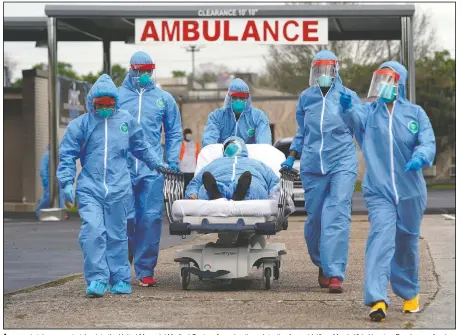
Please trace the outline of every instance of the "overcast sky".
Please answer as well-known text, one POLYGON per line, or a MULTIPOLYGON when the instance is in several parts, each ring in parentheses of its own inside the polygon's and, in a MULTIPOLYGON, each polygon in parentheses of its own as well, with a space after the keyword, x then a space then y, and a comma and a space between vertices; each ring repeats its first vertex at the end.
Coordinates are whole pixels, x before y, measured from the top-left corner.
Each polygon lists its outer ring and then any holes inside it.
MULTIPOLYGON (((183 70, 191 73, 191 55, 180 45, 144 46, 130 45, 120 42, 112 42, 111 47, 111 60, 113 64, 118 63, 128 68, 130 56, 136 51, 143 50, 149 53, 156 63, 157 77, 170 77, 173 70, 183 70)), ((225 45, 208 45, 196 54, 196 71, 201 63, 213 62, 227 65, 232 70, 239 70, 244 71, 248 70, 263 69, 265 63, 263 57, 267 51, 267 47, 260 45, 250 45, 240 44, 231 48, 225 45)), ((102 67, 102 42, 69 43, 61 42, 58 45, 58 59, 72 64, 78 73, 98 72, 102 67)), ((455 3, 417 3, 416 8, 417 12, 423 11, 430 12, 432 16, 433 24, 437 31, 437 41, 439 48, 449 50, 454 57, 455 51, 455 3)), ((4 54, 16 64, 13 74, 13 80, 21 76, 22 69, 27 69, 38 63, 47 63, 47 48, 35 48, 35 42, 4 42, 4 54)), ((46 3, 4 3, 4 16, 13 16, 17 17, 30 16, 45 16, 44 9, 46 3)))

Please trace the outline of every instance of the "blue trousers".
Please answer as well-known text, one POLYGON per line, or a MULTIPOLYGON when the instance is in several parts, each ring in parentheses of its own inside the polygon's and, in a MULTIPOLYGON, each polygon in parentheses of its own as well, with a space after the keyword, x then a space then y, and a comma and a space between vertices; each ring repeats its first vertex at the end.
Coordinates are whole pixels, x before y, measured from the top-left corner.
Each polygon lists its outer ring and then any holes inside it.
POLYGON ((302 185, 304 189, 305 203, 305 209, 308 215, 304 229, 304 234, 309 254, 311 259, 314 264, 323 270, 324 275, 330 278, 337 277, 344 281, 348 257, 350 228, 351 220, 351 202, 355 184, 358 174, 346 171, 343 171, 326 175, 317 175, 306 173, 301 174, 302 185))
POLYGON ((163 192, 164 179, 163 175, 157 172, 152 172, 152 174, 142 177, 138 177, 132 180, 133 186, 132 213, 131 217, 128 222, 128 236, 130 253, 134 254, 134 266, 137 279, 153 276, 156 265, 158 260, 162 227, 164 199, 163 192))
POLYGON ((131 195, 125 197, 121 199, 112 201, 104 201, 82 192, 77 194, 77 199, 79 212, 82 222, 81 230, 79 236, 79 242, 84 254, 84 274, 87 285, 92 281, 101 281, 105 283, 114 284, 120 281, 130 282, 130 266, 128 260, 127 221, 127 216, 130 207, 131 195))
POLYGON ((371 306, 379 301, 383 301, 388 305, 387 289, 389 281, 395 294, 406 300, 414 298, 419 292, 419 282, 418 278, 419 268, 419 245, 420 227, 426 204, 426 196, 402 200, 397 205, 380 195, 365 192, 364 197, 369 214, 370 230, 367 242, 365 258, 365 271, 364 300, 365 304, 371 306))

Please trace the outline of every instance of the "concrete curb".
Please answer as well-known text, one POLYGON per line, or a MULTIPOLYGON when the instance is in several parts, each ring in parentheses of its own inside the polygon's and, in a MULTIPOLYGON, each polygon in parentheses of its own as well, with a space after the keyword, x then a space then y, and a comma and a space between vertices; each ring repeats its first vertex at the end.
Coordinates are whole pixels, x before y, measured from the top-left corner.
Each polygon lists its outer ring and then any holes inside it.
POLYGON ((41 289, 55 287, 63 285, 75 279, 79 278, 83 278, 83 273, 76 273, 78 274, 74 274, 64 277, 58 279, 53 281, 38 285, 32 286, 15 291, 4 293, 4 297, 8 297, 20 294, 26 293, 30 293, 41 289))

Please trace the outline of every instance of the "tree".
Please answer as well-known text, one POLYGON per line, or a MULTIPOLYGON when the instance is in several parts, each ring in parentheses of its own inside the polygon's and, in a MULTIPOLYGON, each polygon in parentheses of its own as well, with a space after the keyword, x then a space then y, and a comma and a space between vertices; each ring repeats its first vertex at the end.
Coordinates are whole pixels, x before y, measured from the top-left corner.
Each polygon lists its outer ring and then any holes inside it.
POLYGON ((449 148, 455 149, 455 130, 456 125, 455 114, 455 60, 451 59, 449 51, 445 51, 435 52, 433 57, 426 57, 416 62, 416 101, 425 110, 431 121, 435 134, 437 145, 437 153, 442 152, 449 148))
POLYGON ((121 86, 126 76, 128 71, 125 68, 118 64, 114 64, 111 68, 111 75, 112 79, 117 87, 121 86))
MULTIPOLYGON (((94 74, 91 72, 84 75, 79 75, 73 68, 72 64, 64 62, 58 62, 58 74, 66 77, 70 79, 73 79, 81 81, 86 81, 92 84, 103 74, 102 70, 94 74)), ((127 70, 119 64, 114 64, 111 68, 111 77, 114 82, 116 86, 120 86, 125 78, 127 73, 127 70)), ((33 69, 36 69, 44 71, 48 71, 48 65, 45 63, 40 63, 33 66, 33 69)), ((13 83, 13 87, 21 87, 22 83, 22 77, 13 83)))
MULTIPOLYGON (((118 64, 114 64, 111 68, 111 77, 114 83, 117 87, 121 86, 127 74, 127 70, 120 65, 118 64)), ((86 81, 92 84, 103 74, 103 71, 99 71, 98 73, 94 74, 91 72, 87 74, 82 76, 82 80, 86 81)))
POLYGON ((177 78, 186 77, 186 71, 182 71, 176 70, 177 71, 172 71, 172 74, 173 78, 177 78))
MULTIPOLYGON (((303 45, 271 46, 266 59, 266 70, 263 76, 263 82, 278 90, 293 94, 298 94, 308 86, 311 62, 316 53, 322 49, 328 49, 339 57, 342 74, 342 78, 348 77, 354 66, 366 66, 370 68, 376 68, 378 64, 386 60, 398 60, 400 53, 400 41, 330 41, 328 46, 307 46, 303 45)), ((435 30, 430 24, 430 14, 424 13, 415 16, 414 27, 414 40, 415 58, 420 59, 430 54, 435 50, 436 45, 435 30)), ((350 80, 369 81, 371 72, 364 72, 367 76, 359 78, 357 74, 345 79, 346 84, 350 80)))
MULTIPOLYGON (((5 54, 4 59, 4 72, 5 70, 7 71, 6 76, 7 74, 7 82, 4 83, 4 86, 7 86, 11 80, 13 71, 16 69, 17 65, 8 54, 5 54)), ((13 86, 14 88, 14 83, 13 86)))
MULTIPOLYGON (((72 64, 64 62, 58 62, 58 74, 66 77, 70 79, 81 80, 83 80, 82 79, 73 68, 72 64)), ((39 70, 46 71, 48 70, 48 65, 44 63, 41 63, 36 65, 32 68, 39 70)))
POLYGON ((218 78, 218 74, 222 73, 229 72, 229 68, 226 65, 222 64, 218 64, 211 62, 207 62, 209 63, 204 63, 199 65, 199 70, 196 74, 195 76, 195 80, 203 84, 209 82, 216 82, 218 78))

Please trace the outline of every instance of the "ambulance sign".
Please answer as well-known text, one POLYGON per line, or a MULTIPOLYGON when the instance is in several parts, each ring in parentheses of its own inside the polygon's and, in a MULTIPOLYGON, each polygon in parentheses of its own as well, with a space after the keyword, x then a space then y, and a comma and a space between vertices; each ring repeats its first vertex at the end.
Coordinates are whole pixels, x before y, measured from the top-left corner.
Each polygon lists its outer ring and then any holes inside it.
POLYGON ((243 43, 289 45, 324 45, 328 43, 328 18, 302 18, 304 19, 286 18, 265 19, 261 18, 212 18, 204 19, 135 19, 135 40, 136 44, 157 43, 161 42, 168 43, 198 43, 202 44, 213 43, 243 43))

